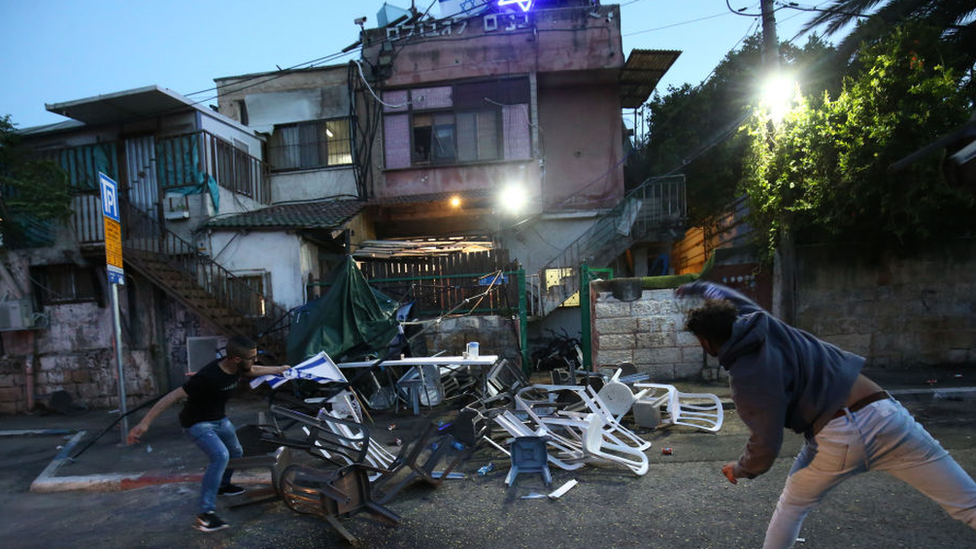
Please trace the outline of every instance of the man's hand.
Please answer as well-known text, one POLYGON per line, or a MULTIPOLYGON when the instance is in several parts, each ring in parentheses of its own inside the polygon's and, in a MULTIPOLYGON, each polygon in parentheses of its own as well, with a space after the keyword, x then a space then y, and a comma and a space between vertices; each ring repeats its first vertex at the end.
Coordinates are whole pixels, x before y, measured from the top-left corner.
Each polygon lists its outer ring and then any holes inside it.
POLYGON ((129 444, 134 444, 140 441, 141 436, 145 434, 148 429, 148 427, 140 423, 130 429, 127 440, 129 444))
POLYGON ((737 484, 737 478, 744 478, 747 476, 739 466, 737 462, 728 462, 722 468, 722 472, 729 481, 733 484, 737 484))

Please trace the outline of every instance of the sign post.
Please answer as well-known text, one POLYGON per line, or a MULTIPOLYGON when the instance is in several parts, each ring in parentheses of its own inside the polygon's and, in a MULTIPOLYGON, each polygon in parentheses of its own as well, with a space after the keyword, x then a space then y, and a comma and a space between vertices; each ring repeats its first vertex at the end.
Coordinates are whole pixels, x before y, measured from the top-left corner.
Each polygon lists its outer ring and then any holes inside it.
POLYGON ((118 186, 116 182, 103 173, 99 173, 104 229, 104 234, 108 279, 111 289, 110 293, 113 318, 114 344, 118 375, 119 411, 121 416, 122 446, 127 445, 128 428, 125 383, 122 355, 122 345, 118 290, 118 285, 124 285, 125 280, 123 266, 121 238, 121 227, 120 206, 118 198, 118 186))

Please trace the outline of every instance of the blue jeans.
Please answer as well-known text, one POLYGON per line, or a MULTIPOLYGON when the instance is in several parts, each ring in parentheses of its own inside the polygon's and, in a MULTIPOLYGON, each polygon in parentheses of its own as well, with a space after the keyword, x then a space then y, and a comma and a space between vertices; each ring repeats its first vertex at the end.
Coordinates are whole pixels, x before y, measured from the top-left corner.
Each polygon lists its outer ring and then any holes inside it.
POLYGON ((907 483, 940 505, 954 518, 976 529, 976 483, 900 403, 891 398, 873 403, 856 412, 850 412, 829 422, 812 440, 808 440, 797 456, 766 533, 764 549, 788 548, 793 546, 805 517, 831 489, 852 476, 866 471, 883 471, 907 483))
POLYGON ((243 450, 238 440, 233 424, 226 417, 220 420, 199 422, 184 430, 193 441, 209 457, 209 463, 206 469, 202 480, 199 504, 199 513, 205 513, 216 510, 216 493, 220 487, 229 484, 233 470, 226 468, 230 458, 243 456, 243 450))

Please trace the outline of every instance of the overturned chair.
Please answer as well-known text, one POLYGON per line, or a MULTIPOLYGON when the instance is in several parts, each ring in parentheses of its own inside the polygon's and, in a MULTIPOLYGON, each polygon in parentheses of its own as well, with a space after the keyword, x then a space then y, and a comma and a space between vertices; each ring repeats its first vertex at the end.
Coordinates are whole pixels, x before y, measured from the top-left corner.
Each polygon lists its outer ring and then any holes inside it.
POLYGON ((385 507, 373 497, 369 476, 375 473, 383 474, 389 471, 364 463, 368 454, 370 439, 368 429, 362 424, 333 417, 313 417, 303 413, 273 404, 270 409, 274 425, 266 430, 263 440, 289 448, 300 448, 321 460, 321 467, 292 464, 281 469, 275 480, 277 495, 295 512, 319 516, 350 542, 355 542, 355 538, 338 520, 360 513, 365 513, 385 524, 396 525, 400 520, 400 516, 385 507))
POLYGON ((290 509, 298 513, 318 516, 327 522, 350 543, 355 543, 356 539, 338 520, 351 517, 359 513, 366 513, 376 520, 391 526, 397 525, 401 519, 399 515, 374 500, 372 496, 368 474, 372 467, 358 463, 330 470, 317 469, 300 465, 291 465, 283 471, 281 482, 282 498, 290 509))
POLYGON ((636 421, 646 427, 665 427, 676 425, 691 427, 710 432, 717 432, 723 426, 724 412, 720 399, 716 395, 709 393, 688 393, 680 392, 672 385, 649 383, 636 383, 635 387, 642 390, 634 404, 634 413, 636 421), (653 419, 641 419, 644 414, 640 409, 648 410, 653 419))

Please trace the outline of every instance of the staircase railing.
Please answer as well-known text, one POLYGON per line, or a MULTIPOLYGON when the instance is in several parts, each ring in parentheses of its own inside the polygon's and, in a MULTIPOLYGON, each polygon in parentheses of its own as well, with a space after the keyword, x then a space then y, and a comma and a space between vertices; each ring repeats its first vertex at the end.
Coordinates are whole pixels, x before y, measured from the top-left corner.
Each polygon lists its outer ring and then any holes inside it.
POLYGON ((163 261, 183 274, 184 278, 214 298, 220 306, 248 320, 255 327, 255 333, 246 335, 253 338, 267 337, 269 342, 273 342, 283 350, 290 322, 290 316, 285 308, 267 298, 206 255, 200 253, 196 247, 164 227, 157 221, 125 200, 121 202, 123 216, 123 254, 140 256, 152 260, 163 261))
POLYGON ((683 174, 661 178, 649 179, 627 194, 616 206, 599 217, 595 223, 575 241, 568 246, 555 258, 546 264, 540 272, 537 301, 541 304, 541 310, 535 312, 540 316, 546 316, 580 288, 579 266, 585 262, 594 267, 603 266, 636 242, 647 239, 654 232, 683 226, 687 211, 686 200, 685 179, 683 174), (560 283, 553 285, 545 283, 547 271, 559 273, 560 283))

